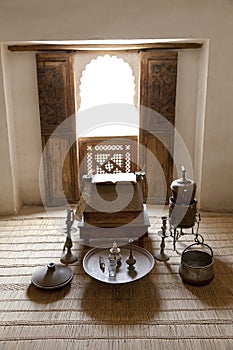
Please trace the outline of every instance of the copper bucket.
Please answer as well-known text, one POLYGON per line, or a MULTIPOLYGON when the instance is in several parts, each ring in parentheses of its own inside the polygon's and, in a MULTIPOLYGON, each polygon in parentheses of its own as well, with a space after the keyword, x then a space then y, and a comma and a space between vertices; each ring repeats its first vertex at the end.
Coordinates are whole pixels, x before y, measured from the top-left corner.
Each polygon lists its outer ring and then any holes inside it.
POLYGON ((183 281, 189 284, 194 285, 205 285, 209 283, 214 277, 213 260, 214 262, 213 256, 213 252, 210 246, 204 243, 194 243, 187 247, 183 252, 181 258, 181 262, 179 270, 179 273, 183 281), (198 246, 203 246, 207 247, 210 253, 202 250, 190 250, 190 248, 197 245, 198 246))

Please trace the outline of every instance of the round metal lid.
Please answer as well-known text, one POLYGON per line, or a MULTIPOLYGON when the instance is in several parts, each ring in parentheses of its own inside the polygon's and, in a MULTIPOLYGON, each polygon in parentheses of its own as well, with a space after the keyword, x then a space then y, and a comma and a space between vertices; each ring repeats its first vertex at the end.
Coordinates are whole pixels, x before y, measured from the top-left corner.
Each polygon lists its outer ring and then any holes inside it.
POLYGON ((46 264, 48 265, 41 268, 40 268, 33 273, 32 278, 32 282, 36 287, 44 289, 54 289, 59 288, 66 285, 67 284, 71 281, 73 277, 73 273, 71 269, 69 267, 51 262, 51 263, 46 264))

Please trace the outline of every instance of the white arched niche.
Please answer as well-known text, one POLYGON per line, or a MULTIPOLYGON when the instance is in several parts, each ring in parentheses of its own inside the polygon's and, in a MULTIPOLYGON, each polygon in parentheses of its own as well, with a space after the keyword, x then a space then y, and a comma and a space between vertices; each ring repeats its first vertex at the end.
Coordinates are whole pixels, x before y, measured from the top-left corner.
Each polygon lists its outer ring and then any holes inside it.
POLYGON ((95 58, 90 60, 82 71, 80 80, 79 93, 80 107, 77 114, 77 136, 115 136, 138 135, 139 117, 138 109, 135 104, 135 95, 137 90, 133 71, 130 65, 122 58, 115 55, 106 54, 100 55, 95 58))

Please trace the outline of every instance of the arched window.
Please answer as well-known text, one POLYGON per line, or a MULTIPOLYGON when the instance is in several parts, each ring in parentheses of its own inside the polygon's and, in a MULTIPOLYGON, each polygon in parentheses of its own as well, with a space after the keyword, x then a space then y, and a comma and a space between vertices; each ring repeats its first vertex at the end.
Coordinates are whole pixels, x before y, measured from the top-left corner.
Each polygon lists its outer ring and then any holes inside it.
POLYGON ((99 56, 88 64, 87 64, 85 69, 82 73, 80 88, 80 95, 81 99, 80 110, 86 109, 92 107, 103 104, 114 103, 127 103, 132 104, 134 103, 135 87, 134 78, 132 70, 128 63, 121 58, 107 54, 103 56, 99 56))
MULTIPOLYGON (((104 56, 99 56, 86 65, 85 70, 83 70, 79 88, 80 92, 80 107, 79 112, 97 106, 111 104, 123 104, 134 105, 135 87, 135 78, 132 70, 129 64, 122 59, 114 55, 105 54, 104 56)), ((87 132, 88 136, 111 135, 135 135, 135 128, 116 126, 106 126, 87 132)), ((135 108, 135 114, 139 115, 135 106, 135 108)), ((127 123, 127 114, 125 120, 127 123)))

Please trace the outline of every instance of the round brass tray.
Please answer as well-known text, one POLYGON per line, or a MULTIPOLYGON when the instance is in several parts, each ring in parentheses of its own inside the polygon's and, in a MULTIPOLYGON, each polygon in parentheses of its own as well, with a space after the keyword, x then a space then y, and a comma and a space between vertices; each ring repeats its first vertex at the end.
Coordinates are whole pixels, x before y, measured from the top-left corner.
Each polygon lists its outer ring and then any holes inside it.
POLYGON ((121 263, 117 265, 116 278, 109 277, 108 266, 108 261, 109 249, 94 248, 87 252, 83 259, 83 267, 85 272, 93 278, 106 283, 115 284, 120 284, 132 282, 141 278, 148 274, 152 269, 154 265, 154 258, 150 252, 143 248, 136 246, 132 247, 133 256, 136 258, 136 262, 132 269, 127 265, 126 260, 129 254, 129 246, 123 246, 125 247, 120 247, 121 251, 121 263), (105 264, 105 268, 106 269, 102 270, 99 263, 99 257, 100 253, 103 258, 105 264))

